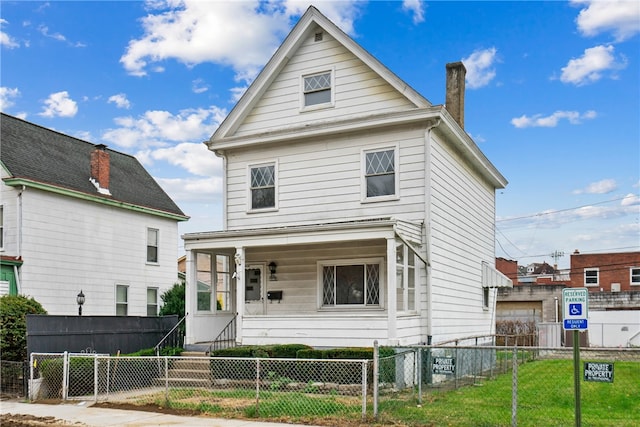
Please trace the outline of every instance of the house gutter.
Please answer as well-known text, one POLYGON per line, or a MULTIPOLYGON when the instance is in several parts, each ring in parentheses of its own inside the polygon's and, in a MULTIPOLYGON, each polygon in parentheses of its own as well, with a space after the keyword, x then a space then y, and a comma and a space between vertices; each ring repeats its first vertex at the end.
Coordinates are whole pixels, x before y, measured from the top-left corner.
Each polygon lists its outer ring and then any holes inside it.
MULTIPOLYGON (((431 260, 431 246, 430 244, 431 232, 431 169, 428 167, 431 156, 431 130, 440 125, 441 119, 437 118, 435 122, 428 123, 425 133, 425 149, 424 153, 425 177, 424 185, 425 191, 425 209, 425 220, 423 224, 424 230, 424 236, 426 260, 431 260)), ((427 345, 432 345, 432 334, 433 314, 431 274, 431 266, 429 262, 425 262, 426 280, 427 308, 427 314, 426 318, 427 324, 427 345)))

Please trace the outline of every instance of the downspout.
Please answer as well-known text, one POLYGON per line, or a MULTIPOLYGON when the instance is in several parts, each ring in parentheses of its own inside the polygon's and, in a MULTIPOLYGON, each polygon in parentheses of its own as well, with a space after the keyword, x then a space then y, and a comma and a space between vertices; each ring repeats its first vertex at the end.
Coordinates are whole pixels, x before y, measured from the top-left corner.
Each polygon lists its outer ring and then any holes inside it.
MULTIPOLYGON (((424 185, 425 189, 425 197, 424 201, 425 205, 425 219, 423 224, 424 230, 424 236, 426 259, 431 261, 431 247, 430 243, 431 233, 431 173, 430 162, 431 152, 430 148, 431 138, 431 133, 432 129, 440 125, 441 121, 439 117, 435 122, 427 127, 425 134, 425 149, 424 153, 425 177, 424 185)), ((427 314, 427 345, 431 345, 433 335, 432 331, 433 315, 432 310, 433 306, 432 301, 431 266, 428 262, 425 266, 426 278, 427 314)))
MULTIPOLYGON (((17 257, 22 261, 23 231, 23 192, 26 191, 27 186, 23 185, 22 186, 18 193, 17 204, 17 257)), ((22 294, 21 283, 21 270, 14 264, 14 275, 16 282, 16 290, 18 295, 22 294)))

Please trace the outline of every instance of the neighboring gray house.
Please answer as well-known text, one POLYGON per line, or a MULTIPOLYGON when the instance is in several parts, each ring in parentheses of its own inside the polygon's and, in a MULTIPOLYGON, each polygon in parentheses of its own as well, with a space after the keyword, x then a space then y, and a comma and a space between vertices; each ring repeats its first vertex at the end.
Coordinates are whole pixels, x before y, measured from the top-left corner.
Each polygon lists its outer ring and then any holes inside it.
POLYGON ((302 343, 318 347, 372 346, 374 339, 385 345, 438 342, 457 337, 489 334, 494 331, 496 287, 511 286, 511 281, 494 268, 495 190, 508 184, 464 130, 464 66, 460 63, 447 65, 447 107, 431 104, 311 6, 206 145, 223 160, 224 230, 185 234, 187 297, 187 346, 213 342, 221 330, 235 317, 235 341, 240 344, 302 343))
POLYGON ((0 253, 2 262, 1 293, 18 294, 34 297, 50 314, 71 315, 78 313, 76 298, 81 289, 86 298, 82 314, 93 315, 157 315, 161 294, 175 284, 177 275, 178 222, 189 219, 134 157, 77 139, 3 113, 1 119, 0 157, 2 181, 0 195, 0 253))

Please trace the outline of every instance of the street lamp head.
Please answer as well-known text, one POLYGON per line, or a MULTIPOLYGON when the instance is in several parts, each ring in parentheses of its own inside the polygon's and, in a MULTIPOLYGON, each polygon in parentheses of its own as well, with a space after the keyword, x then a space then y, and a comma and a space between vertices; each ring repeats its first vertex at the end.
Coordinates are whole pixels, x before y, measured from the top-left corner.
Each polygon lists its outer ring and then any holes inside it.
POLYGON ((81 290, 79 294, 77 296, 77 303, 80 307, 81 306, 84 304, 85 300, 85 296, 81 290))

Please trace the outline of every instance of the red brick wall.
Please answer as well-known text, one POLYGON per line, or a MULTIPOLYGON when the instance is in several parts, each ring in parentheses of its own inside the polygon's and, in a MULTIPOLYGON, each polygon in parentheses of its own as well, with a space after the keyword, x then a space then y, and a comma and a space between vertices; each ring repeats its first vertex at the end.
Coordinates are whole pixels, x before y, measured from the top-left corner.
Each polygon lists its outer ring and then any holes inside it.
POLYGON ((585 287, 584 278, 584 268, 598 268, 598 286, 588 286, 589 291, 599 292, 601 288, 605 292, 611 292, 611 283, 620 283, 620 291, 628 291, 635 290, 640 291, 640 286, 637 285, 631 286, 631 268, 634 267, 640 268, 640 252, 627 252, 623 253, 613 253, 583 254, 575 253, 571 255, 571 287, 585 287))
POLYGON ((513 281, 513 284, 516 285, 518 284, 518 268, 517 261, 504 259, 505 258, 496 258, 496 269, 513 281))

